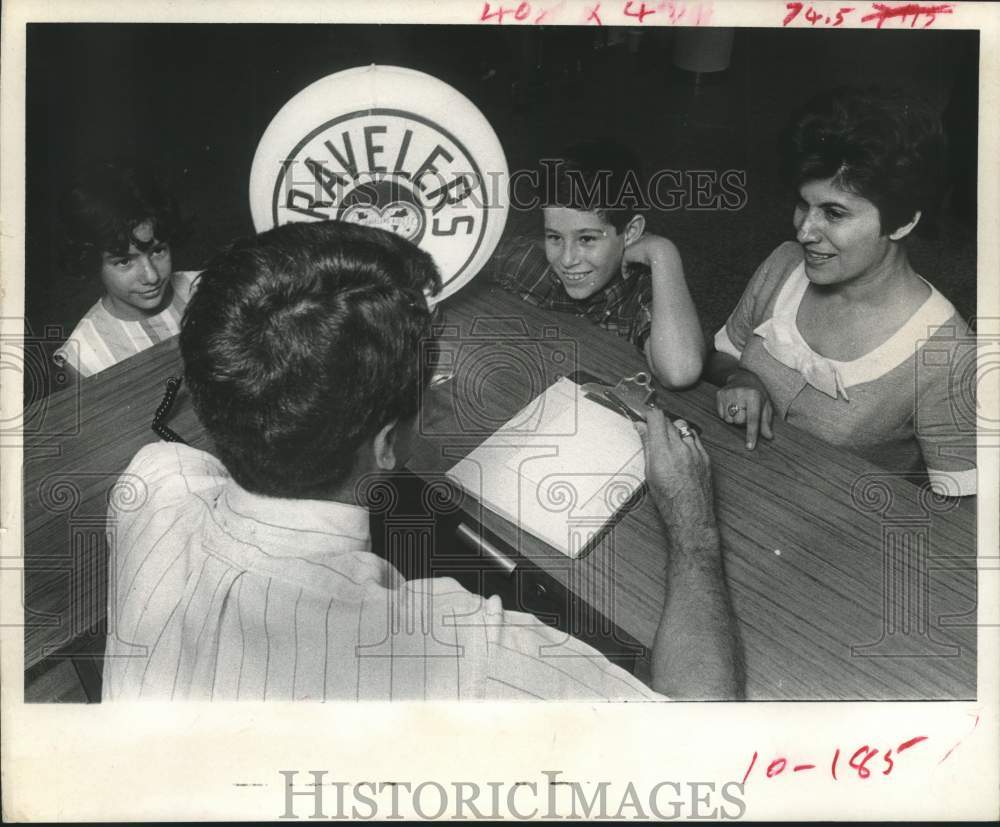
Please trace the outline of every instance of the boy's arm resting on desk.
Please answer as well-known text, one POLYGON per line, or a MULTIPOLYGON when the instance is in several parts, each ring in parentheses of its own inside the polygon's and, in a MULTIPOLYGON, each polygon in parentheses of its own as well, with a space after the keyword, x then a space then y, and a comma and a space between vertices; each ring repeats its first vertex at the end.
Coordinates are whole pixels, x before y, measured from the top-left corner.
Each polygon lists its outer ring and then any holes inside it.
POLYGON ((664 386, 672 389, 685 387, 695 384, 701 374, 706 347, 696 310, 686 283, 680 256, 675 245, 665 238, 651 234, 646 234, 625 248, 624 263, 638 263, 650 267, 652 284, 651 330, 644 349, 648 361, 655 376, 664 386))
POLYGON ((696 433, 685 437, 658 411, 654 411, 638 427, 643 440, 648 486, 668 532, 666 601, 653 646, 652 661, 653 689, 675 699, 741 700, 744 690, 742 655, 724 574, 721 546, 715 520, 709 459, 696 433))

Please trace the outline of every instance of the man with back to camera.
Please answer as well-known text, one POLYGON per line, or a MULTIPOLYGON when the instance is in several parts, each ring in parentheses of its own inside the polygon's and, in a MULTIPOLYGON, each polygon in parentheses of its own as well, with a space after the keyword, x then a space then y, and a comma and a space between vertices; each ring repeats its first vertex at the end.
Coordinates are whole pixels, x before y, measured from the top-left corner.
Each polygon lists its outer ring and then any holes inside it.
POLYGON ((210 262, 185 317, 180 340, 186 379, 198 416, 214 443, 215 455, 173 442, 141 448, 123 476, 124 484, 145 486, 145 500, 135 510, 112 510, 108 643, 104 671, 104 699, 250 700, 541 699, 657 700, 668 697, 734 699, 743 696, 740 657, 722 564, 707 455, 696 434, 683 435, 656 409, 638 426, 644 446, 649 488, 667 529, 665 606, 652 651, 652 689, 587 645, 523 613, 505 610, 497 597, 481 598, 447 577, 404 582, 392 565, 371 552, 368 513, 358 501, 359 482, 405 463, 428 373, 420 367, 421 344, 433 335, 425 292, 440 289, 440 277, 429 255, 392 233, 336 222, 285 225, 236 244, 210 262))

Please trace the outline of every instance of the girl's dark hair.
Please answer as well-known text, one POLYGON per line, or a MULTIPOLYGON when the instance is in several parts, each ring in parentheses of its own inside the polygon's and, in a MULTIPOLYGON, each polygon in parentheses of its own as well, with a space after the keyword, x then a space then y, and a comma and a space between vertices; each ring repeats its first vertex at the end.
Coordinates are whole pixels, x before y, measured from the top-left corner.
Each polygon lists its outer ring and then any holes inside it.
POLYGON ((61 235, 59 250, 60 265, 67 274, 89 277, 99 270, 103 254, 125 255, 134 239, 133 234, 137 226, 147 221, 152 223, 154 237, 159 241, 178 243, 188 234, 189 224, 182 215, 176 199, 146 166, 116 162, 106 162, 91 167, 82 174, 61 205, 60 213, 61 235))
POLYGON ((809 181, 831 179, 836 185, 871 201, 879 210, 882 231, 885 235, 910 222, 918 210, 923 214, 917 230, 927 230, 931 225, 943 194, 946 163, 946 141, 939 116, 924 102, 904 96, 901 92, 843 87, 821 94, 810 101, 797 113, 783 136, 784 156, 792 182, 796 188, 809 181))
POLYGON ((238 243, 216 257, 202 274, 183 320, 180 345, 195 410, 212 439, 217 454, 237 483, 247 490, 271 496, 300 498, 319 494, 344 480, 353 468, 357 449, 388 423, 414 416, 434 366, 431 317, 424 293, 440 290, 440 275, 431 257, 410 242, 386 231, 341 222, 290 223, 238 243))

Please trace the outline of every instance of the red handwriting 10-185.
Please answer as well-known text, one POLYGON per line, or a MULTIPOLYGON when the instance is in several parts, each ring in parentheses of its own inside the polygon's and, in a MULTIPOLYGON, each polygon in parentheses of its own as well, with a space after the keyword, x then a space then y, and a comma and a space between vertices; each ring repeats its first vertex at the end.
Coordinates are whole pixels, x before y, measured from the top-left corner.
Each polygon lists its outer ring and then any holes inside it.
MULTIPOLYGON (((918 20, 923 20, 922 28, 928 28, 934 24, 938 15, 954 13, 952 4, 923 5, 918 3, 890 4, 874 2, 870 4, 871 12, 860 17, 860 23, 874 23, 877 29, 881 29, 886 21, 897 19, 904 25, 908 19, 911 28, 916 27, 918 20)), ((817 10, 811 5, 807 6, 801 2, 788 2, 785 7, 788 11, 782 25, 787 26, 796 21, 807 22, 812 26, 821 25, 833 27, 841 26, 857 8, 853 7, 842 7, 834 14, 827 14, 817 10)))
MULTIPOLYGON (((879 759, 880 751, 866 744, 859 747, 848 757, 842 754, 839 747, 835 749, 829 768, 832 778, 838 781, 838 771, 842 774, 854 773, 861 780, 867 779, 875 773, 879 773, 883 776, 889 776, 895 767, 899 755, 926 740, 927 736, 916 736, 884 751, 879 759), (842 760, 846 764, 846 768, 842 766, 842 760)), ((787 771, 791 774, 816 770, 818 765, 811 763, 791 763, 786 757, 777 756, 766 767, 765 776, 769 779, 779 776, 787 771)), ((758 760, 758 752, 755 751, 743 779, 744 785, 750 776, 758 760)))

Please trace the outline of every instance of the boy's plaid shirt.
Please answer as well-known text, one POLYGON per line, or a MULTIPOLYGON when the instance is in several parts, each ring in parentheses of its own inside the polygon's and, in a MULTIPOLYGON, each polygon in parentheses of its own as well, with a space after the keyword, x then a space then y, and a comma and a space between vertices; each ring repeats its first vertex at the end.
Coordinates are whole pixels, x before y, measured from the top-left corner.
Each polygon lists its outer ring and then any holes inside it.
POLYGON ((548 263, 540 242, 530 237, 518 236, 502 242, 486 266, 485 273, 488 279, 504 289, 517 294, 524 300, 543 308, 582 316, 628 340, 642 350, 650 332, 651 324, 652 285, 650 270, 642 265, 631 265, 628 278, 617 274, 606 287, 593 296, 579 301, 571 298, 548 263))

